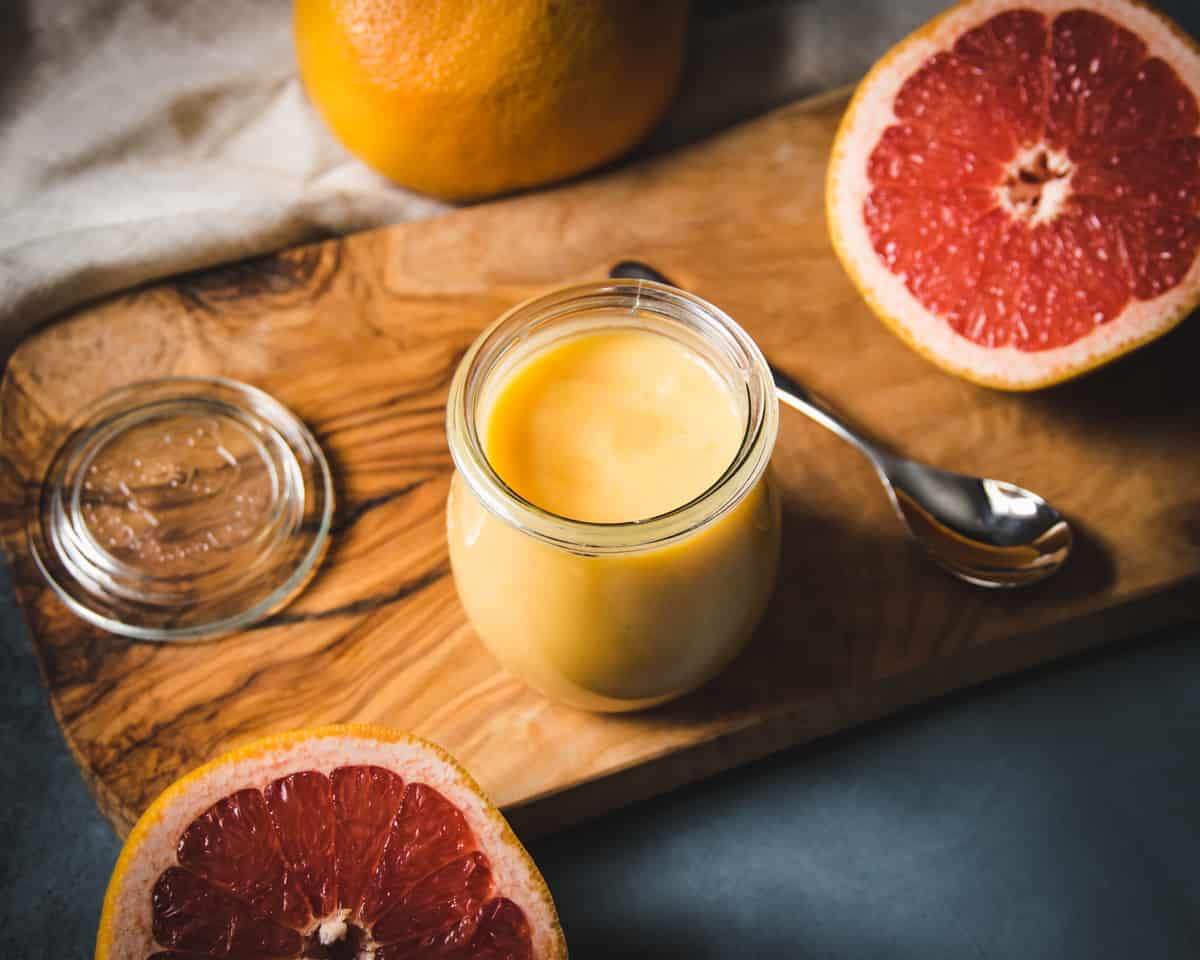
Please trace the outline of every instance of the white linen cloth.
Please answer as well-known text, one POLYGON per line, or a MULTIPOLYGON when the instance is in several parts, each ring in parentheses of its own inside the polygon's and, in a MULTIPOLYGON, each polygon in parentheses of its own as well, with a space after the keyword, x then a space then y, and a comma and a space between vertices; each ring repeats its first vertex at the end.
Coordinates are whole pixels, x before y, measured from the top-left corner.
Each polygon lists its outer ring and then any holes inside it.
MULTIPOLYGON (((33 326, 85 301, 155 278, 283 247, 315 237, 430 216, 448 208, 439 202, 390 185, 348 155, 331 136, 305 98, 294 64, 289 0, 1 0, 0 5, 0 358, 33 326)), ((887 47, 942 7, 942 0, 799 0, 785 4, 701 4, 692 20, 688 67, 679 97, 650 143, 656 149, 674 146, 793 98, 855 80, 887 47)))

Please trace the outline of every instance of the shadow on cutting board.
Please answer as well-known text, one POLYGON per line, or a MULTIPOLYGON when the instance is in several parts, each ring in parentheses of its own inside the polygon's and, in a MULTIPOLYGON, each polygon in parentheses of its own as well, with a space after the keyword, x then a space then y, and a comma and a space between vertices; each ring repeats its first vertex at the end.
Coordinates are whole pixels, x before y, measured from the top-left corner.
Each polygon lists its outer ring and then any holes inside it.
POLYGON ((1168 434, 1172 423, 1191 423, 1193 436, 1200 434, 1200 386, 1197 382, 1195 357, 1200 356, 1200 312, 1195 312, 1169 333, 1098 370, 1072 381, 1027 395, 1026 400, 1040 415, 1085 429, 1109 427, 1138 436, 1168 434))
MULTIPOLYGON (((979 646, 1000 645, 1036 627, 1058 607, 1108 589, 1116 578, 1115 565, 1098 534, 1073 518, 1076 539, 1073 555, 1062 571, 1046 581, 1020 590, 990 590, 963 583, 938 568, 897 526, 886 535, 852 536, 818 512, 800 510, 793 504, 785 511, 783 553, 779 582, 764 621, 748 648, 715 680, 694 694, 644 715, 656 723, 689 725, 743 711, 758 713, 786 705, 802 714, 811 709, 814 733, 819 736, 830 715, 843 709, 841 698, 880 682, 932 668, 935 676, 944 676, 938 661, 950 662, 979 646)), ((805 723, 803 715, 789 722, 805 723)), ((950 679, 950 689, 962 685, 950 679)))

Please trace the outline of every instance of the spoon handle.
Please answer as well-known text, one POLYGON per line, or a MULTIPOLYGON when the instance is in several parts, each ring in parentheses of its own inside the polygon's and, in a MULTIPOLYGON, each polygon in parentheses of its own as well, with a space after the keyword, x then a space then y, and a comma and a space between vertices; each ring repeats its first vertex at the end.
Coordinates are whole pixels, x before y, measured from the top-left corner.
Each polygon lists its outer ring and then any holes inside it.
POLYGON ((777 395, 781 402, 814 420, 857 448, 882 472, 885 461, 891 458, 888 453, 870 442, 858 432, 850 428, 829 406, 784 372, 769 364, 777 395))
MULTIPOLYGON (((854 446, 870 459, 877 470, 882 470, 884 462, 890 458, 889 454, 873 444, 846 424, 831 408, 789 375, 769 364, 777 395, 780 401, 824 426, 854 446)), ((656 270, 640 261, 626 260, 615 264, 609 272, 611 278, 647 280, 670 286, 678 286, 656 270)))

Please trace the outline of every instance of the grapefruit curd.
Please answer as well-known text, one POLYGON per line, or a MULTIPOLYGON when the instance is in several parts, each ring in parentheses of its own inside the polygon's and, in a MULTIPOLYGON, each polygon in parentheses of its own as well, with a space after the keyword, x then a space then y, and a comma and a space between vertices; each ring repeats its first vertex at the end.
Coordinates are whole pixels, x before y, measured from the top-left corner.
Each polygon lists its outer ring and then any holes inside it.
POLYGON ((616 329, 580 334, 530 359, 502 384, 485 420, 486 453, 497 473, 516 493, 545 510, 563 517, 594 523, 623 523, 665 514, 700 496, 734 461, 744 428, 729 390, 709 364, 687 348, 661 335, 640 330, 616 329))
POLYGON ((747 442, 751 413, 741 375, 673 334, 629 322, 628 315, 592 315, 584 328, 553 337, 497 366, 479 392, 474 425, 495 490, 478 491, 460 469, 452 483, 448 506, 448 539, 455 582, 467 615, 485 644, 507 668, 553 698, 588 709, 619 710, 651 705, 695 688, 717 673, 744 645, 764 611, 776 574, 780 537, 779 504, 771 487, 762 442, 747 442), (761 461, 753 473, 744 469, 749 451, 761 461))

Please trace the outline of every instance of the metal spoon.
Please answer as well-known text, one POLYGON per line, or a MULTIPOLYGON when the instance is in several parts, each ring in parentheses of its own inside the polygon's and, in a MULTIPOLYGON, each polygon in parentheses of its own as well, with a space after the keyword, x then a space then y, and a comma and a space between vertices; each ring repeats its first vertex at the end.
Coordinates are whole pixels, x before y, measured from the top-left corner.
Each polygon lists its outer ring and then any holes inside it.
MULTIPOLYGON (((989 587, 1019 587, 1042 580, 1062 567, 1072 547, 1073 537, 1067 521, 1037 494, 1008 482, 951 473, 898 456, 863 437, 796 381, 772 365, 771 370, 779 400, 824 426, 853 445, 870 460, 905 526, 935 561, 952 574, 972 584, 989 587)), ((645 280, 671 285, 663 275, 639 261, 623 261, 611 268, 610 277, 645 280)))

